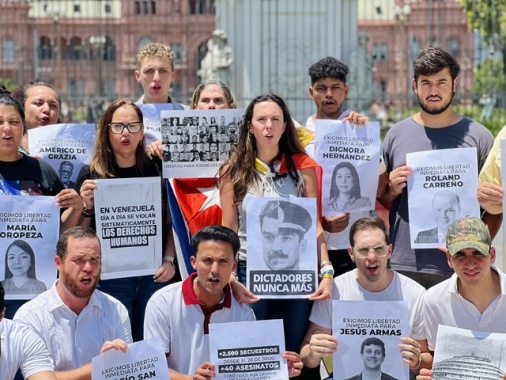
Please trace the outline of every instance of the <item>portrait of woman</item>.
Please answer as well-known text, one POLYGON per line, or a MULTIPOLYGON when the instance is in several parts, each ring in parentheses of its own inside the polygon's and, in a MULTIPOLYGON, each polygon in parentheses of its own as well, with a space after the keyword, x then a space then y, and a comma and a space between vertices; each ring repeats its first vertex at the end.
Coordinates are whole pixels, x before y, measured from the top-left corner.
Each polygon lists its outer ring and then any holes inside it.
POLYGON ((371 203, 369 199, 361 196, 361 193, 359 177, 356 169, 353 164, 346 162, 340 162, 334 169, 332 175, 330 189, 329 202, 333 209, 338 212, 346 212, 360 208, 370 207, 371 203))
POLYGON ((33 250, 29 244, 21 240, 15 240, 8 246, 5 257, 5 277, 2 283, 7 294, 18 293, 33 294, 37 294, 47 290, 45 283, 41 281, 37 280, 35 266, 35 255, 33 250))

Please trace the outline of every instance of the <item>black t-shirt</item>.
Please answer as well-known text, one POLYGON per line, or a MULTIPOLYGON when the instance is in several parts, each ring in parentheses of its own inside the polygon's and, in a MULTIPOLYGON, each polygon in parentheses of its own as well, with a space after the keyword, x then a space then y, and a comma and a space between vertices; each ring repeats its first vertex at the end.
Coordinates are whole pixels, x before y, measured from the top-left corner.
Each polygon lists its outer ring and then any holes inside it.
POLYGON ((60 180, 57 172, 46 162, 23 154, 19 160, 12 162, 8 162, 0 161, 0 173, 2 178, 13 188, 20 191, 25 194, 54 196, 58 194, 64 187, 60 180))
MULTIPOLYGON (((168 202, 166 186, 161 173, 161 161, 158 159, 153 159, 141 172, 138 166, 134 166, 126 168, 121 168, 114 164, 114 170, 115 178, 134 178, 155 177, 159 177, 160 179, 162 190, 162 225, 165 226, 167 215, 168 202)), ((91 172, 89 165, 86 165, 81 168, 75 188, 79 194, 84 181, 90 179, 101 179, 96 172, 91 172)), ((94 229, 96 227, 94 218, 93 217, 90 227, 94 229)), ((165 232, 165 229, 161 230, 165 232)))

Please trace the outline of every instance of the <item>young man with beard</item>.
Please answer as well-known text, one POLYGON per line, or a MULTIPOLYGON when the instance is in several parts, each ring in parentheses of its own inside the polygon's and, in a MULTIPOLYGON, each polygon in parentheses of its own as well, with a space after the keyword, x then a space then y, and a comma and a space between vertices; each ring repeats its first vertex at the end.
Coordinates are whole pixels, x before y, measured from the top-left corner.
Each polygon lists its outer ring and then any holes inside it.
POLYGON ((91 380, 91 361, 93 357, 112 348, 127 351, 127 344, 132 342, 128 312, 122 304, 112 297, 96 289, 101 274, 101 253, 100 242, 94 231, 86 227, 75 227, 66 231, 61 235, 57 244, 55 261, 59 274, 59 278, 50 289, 23 305, 15 315, 14 320, 27 324, 41 336, 48 348, 59 380, 91 380))
POLYGON ((322 358, 332 356, 338 349, 338 343, 336 337, 332 335, 332 300, 374 301, 386 302, 384 307, 388 308, 388 301, 406 301, 408 306, 410 336, 400 338, 399 349, 403 361, 409 365, 415 375, 420 368, 430 368, 432 361, 432 356, 428 351, 427 343, 421 314, 423 298, 425 289, 414 281, 388 268, 387 263, 391 256, 392 246, 389 241, 385 224, 383 220, 377 217, 361 218, 351 226, 349 238, 351 243, 348 249, 351 260, 356 263, 356 268, 335 278, 331 300, 315 301, 309 318, 310 324, 301 347, 301 358, 305 366, 312 368, 317 367, 322 358))
MULTIPOLYGON (((451 270, 447 264, 445 255, 437 249, 412 249, 410 242, 407 183, 408 177, 412 174, 411 167, 406 166, 406 155, 411 152, 428 151, 440 149, 475 147, 477 152, 478 169, 481 169, 494 142, 492 134, 483 126, 453 110, 451 105, 458 83, 459 65, 451 55, 439 47, 429 46, 422 50, 413 64, 414 77, 412 83, 413 89, 417 96, 421 111, 395 125, 388 131, 383 143, 385 161, 389 175, 389 186, 387 191, 381 198, 382 202, 391 204, 390 213, 390 238, 393 244, 391 267, 415 280, 427 288, 443 280, 451 275, 451 270)), ((500 217, 484 213, 483 219, 489 226, 494 236, 500 224, 500 217)))

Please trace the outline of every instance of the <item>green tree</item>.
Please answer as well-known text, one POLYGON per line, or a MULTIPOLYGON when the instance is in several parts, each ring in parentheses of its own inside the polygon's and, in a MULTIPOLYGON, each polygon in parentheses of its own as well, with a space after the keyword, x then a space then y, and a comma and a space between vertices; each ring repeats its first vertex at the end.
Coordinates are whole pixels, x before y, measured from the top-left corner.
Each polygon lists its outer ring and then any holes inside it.
POLYGON ((506 78, 504 72, 504 65, 502 59, 487 58, 479 64, 475 73, 474 72, 473 92, 476 94, 482 94, 488 91, 492 91, 496 93, 502 93, 506 87, 506 78))
POLYGON ((506 33, 504 33, 506 25, 506 0, 461 0, 461 5, 465 10, 467 15, 468 23, 470 30, 478 30, 487 44, 491 46, 503 46, 506 41, 506 33))
POLYGON ((0 78, 0 85, 2 85, 8 90, 12 92, 19 86, 11 79, 13 78, 0 78))

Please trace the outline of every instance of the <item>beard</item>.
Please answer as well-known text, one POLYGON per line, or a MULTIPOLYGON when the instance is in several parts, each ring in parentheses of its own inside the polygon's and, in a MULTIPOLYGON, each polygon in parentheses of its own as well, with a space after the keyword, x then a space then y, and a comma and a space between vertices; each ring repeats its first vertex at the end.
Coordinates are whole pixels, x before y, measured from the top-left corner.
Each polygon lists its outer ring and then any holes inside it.
POLYGON ((447 110, 450 106, 454 97, 455 93, 453 90, 453 85, 452 87, 452 94, 449 100, 445 103, 438 107, 429 107, 427 104, 423 103, 419 96, 417 96, 418 102, 422 110, 428 114, 433 115, 437 115, 442 113, 447 110))
POLYGON ((98 285, 99 277, 98 278, 92 275, 89 276, 94 283, 92 287, 88 289, 82 290, 79 288, 79 284, 80 280, 79 279, 75 279, 70 276, 66 272, 62 271, 60 274, 60 280, 68 291, 74 296, 78 298, 89 298, 93 293, 98 285))

